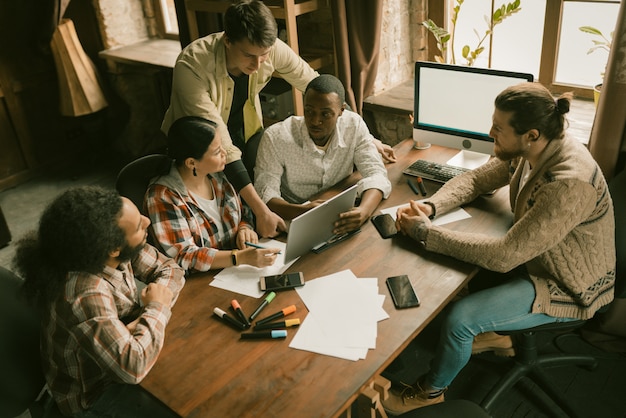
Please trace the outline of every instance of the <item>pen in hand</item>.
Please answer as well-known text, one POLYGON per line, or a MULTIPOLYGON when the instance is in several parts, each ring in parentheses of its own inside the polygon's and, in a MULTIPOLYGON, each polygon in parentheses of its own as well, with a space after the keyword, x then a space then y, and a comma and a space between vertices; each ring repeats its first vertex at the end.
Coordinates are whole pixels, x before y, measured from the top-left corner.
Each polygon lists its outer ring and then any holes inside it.
MULTIPOLYGON (((249 242, 246 241, 245 244, 247 246, 259 249, 267 249, 267 247, 257 244, 249 242)), ((277 252, 273 254, 281 254, 281 252, 279 251, 277 252)))

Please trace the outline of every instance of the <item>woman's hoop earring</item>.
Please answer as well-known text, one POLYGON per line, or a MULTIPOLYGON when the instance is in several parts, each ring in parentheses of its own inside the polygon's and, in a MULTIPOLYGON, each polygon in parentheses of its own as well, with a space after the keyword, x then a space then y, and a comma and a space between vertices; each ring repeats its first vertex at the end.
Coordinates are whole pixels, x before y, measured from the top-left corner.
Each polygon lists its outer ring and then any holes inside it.
POLYGON ((192 170, 193 176, 197 176, 196 168, 194 166, 193 168, 193 172, 192 170))

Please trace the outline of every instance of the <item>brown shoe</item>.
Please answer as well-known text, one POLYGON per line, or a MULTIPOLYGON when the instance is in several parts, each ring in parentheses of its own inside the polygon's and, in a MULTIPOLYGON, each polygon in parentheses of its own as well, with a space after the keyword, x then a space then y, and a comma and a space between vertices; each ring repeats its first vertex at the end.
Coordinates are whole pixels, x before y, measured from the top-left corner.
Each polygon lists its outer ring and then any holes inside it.
POLYGON ((386 412, 390 415, 400 415, 406 412, 429 405, 440 403, 444 401, 444 391, 437 391, 438 395, 428 391, 423 390, 418 383, 412 386, 401 383, 403 386, 400 390, 392 389, 389 393, 389 397, 381 402, 386 412))
POLYGON ((489 351, 493 351, 496 355, 500 356, 513 357, 515 354, 511 337, 507 335, 501 335, 494 332, 485 332, 487 333, 478 334, 474 339, 472 347, 472 354, 476 354, 489 351))

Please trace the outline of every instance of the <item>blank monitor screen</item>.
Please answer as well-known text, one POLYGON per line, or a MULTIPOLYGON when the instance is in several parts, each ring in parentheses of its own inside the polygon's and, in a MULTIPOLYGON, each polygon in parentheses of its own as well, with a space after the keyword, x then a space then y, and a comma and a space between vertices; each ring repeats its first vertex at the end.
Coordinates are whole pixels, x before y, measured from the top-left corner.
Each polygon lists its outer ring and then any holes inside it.
POLYGON ((507 87, 527 81, 533 81, 532 74, 436 63, 432 62, 415 62, 414 130, 414 137, 421 141, 458 149, 465 149, 487 154, 493 154, 493 141, 489 136, 494 108, 494 101, 498 94, 507 87))

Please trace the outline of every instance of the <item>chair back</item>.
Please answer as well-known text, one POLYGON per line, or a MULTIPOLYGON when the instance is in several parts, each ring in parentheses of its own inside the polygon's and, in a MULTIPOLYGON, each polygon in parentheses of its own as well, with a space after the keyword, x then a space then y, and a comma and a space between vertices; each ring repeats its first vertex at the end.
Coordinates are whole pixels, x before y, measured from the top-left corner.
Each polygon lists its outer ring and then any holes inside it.
POLYGON ((143 209, 143 202, 145 193, 152 178, 168 173, 171 165, 171 159, 167 155, 159 154, 153 154, 136 159, 125 166, 118 174, 115 187, 119 194, 131 200, 138 208, 143 215, 147 215, 143 209))
POLYGON ((17 416, 24 412, 35 400, 43 388, 45 383, 40 357, 39 335, 40 331, 40 318, 35 308, 28 305, 21 294, 23 281, 12 272, 0 266, 0 413, 0 418, 17 416))

